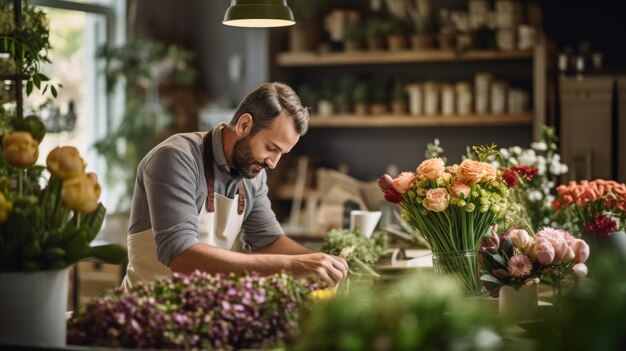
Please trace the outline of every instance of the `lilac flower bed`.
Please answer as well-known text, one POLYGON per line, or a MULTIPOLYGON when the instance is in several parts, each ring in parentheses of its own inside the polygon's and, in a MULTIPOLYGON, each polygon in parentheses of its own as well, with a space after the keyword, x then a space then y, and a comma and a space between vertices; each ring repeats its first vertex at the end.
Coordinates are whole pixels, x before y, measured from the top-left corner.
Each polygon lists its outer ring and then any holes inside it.
POLYGON ((91 302, 76 312, 68 322, 68 344, 113 347, 187 349, 193 348, 214 349, 265 348, 273 347, 290 336, 296 330, 299 311, 307 305, 306 294, 315 287, 282 274, 262 278, 256 274, 241 276, 220 274, 216 275, 196 272, 188 276, 175 274, 172 279, 140 285, 127 292, 115 290, 91 302))

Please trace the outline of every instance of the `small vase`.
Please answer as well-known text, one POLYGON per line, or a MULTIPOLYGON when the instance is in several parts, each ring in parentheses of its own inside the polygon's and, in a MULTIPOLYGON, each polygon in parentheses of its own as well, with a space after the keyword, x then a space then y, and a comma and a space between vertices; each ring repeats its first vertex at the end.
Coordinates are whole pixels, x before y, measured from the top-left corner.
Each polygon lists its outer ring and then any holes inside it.
POLYGON ((7 345, 20 345, 50 347, 64 347, 66 343, 66 321, 68 278, 68 269, 34 272, 28 273, 0 273, 0 344, 7 345))
POLYGON ((507 319, 517 321, 527 320, 531 319, 536 315, 538 307, 538 286, 535 285, 531 287, 522 286, 519 290, 517 290, 509 286, 502 286, 499 291, 499 299, 498 303, 500 315, 507 319))
POLYGON ((464 251, 442 252, 433 252, 432 260, 435 275, 452 275, 461 283, 466 295, 471 296, 481 295, 481 286, 479 281, 477 257, 477 252, 472 250, 464 251))

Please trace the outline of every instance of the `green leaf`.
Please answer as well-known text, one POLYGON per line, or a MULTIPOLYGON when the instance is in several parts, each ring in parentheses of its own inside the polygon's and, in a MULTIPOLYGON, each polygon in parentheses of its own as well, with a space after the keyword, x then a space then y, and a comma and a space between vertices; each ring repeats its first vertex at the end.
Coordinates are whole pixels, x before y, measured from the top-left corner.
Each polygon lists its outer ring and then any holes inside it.
POLYGON ((507 265, 507 264, 503 257, 499 255, 492 255, 492 258, 503 267, 506 269, 507 265))
POLYGON ((47 81, 51 80, 44 74, 40 73, 36 74, 38 75, 40 80, 43 81, 47 81))
POLYGON ((30 79, 27 83, 26 89, 27 95, 30 95, 32 93, 33 87, 33 83, 30 79))
POLYGON ((97 259, 101 260, 106 263, 117 264, 121 263, 125 259, 127 258, 127 251, 123 247, 113 244, 105 245, 92 247, 89 252, 89 256, 93 257, 97 259))
POLYGON ((41 81, 38 75, 39 74, 34 74, 32 78, 35 86, 38 88, 36 89, 40 89, 41 85, 41 81))
POLYGON ((481 275, 480 280, 483 281, 496 284, 501 285, 501 282, 491 274, 483 274, 485 275, 481 275))
POLYGON ((56 99, 57 95, 57 91, 55 87, 53 86, 55 85, 51 85, 51 92, 52 94, 56 99))

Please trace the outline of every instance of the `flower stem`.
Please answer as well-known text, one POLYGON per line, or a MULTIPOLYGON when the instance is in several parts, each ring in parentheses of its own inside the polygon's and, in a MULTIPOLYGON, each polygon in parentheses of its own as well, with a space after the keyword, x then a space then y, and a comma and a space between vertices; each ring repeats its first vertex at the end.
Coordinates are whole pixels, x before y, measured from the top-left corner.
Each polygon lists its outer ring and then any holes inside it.
POLYGON ((18 194, 21 196, 23 192, 23 184, 24 170, 18 170, 18 194))
POLYGON ((76 215, 76 227, 77 229, 80 228, 81 220, 81 215, 82 215, 79 211, 76 215))

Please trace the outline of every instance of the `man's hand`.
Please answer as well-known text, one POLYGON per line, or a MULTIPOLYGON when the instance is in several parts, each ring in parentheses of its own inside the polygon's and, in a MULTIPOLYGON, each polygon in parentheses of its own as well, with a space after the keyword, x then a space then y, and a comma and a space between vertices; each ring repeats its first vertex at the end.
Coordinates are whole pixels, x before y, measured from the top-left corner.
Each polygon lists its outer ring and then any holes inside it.
POLYGON ((325 283, 330 287, 335 285, 347 277, 349 267, 343 258, 322 253, 313 253, 311 254, 307 254, 291 256, 290 272, 295 276, 298 277, 315 274, 319 280, 325 283))

